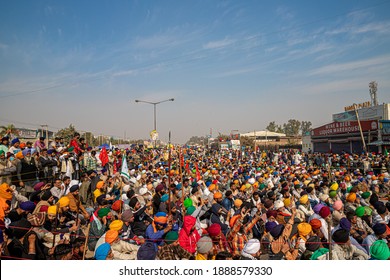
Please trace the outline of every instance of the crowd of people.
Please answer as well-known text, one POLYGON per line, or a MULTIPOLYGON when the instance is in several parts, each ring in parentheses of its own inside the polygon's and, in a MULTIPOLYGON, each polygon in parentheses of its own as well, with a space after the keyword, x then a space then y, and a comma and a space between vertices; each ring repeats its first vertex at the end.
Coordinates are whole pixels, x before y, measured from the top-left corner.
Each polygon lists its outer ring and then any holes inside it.
POLYGON ((329 260, 388 260, 390 256, 389 246, 390 236, 390 156, 370 153, 355 155, 345 153, 337 154, 302 153, 296 150, 274 151, 254 151, 212 150, 205 147, 182 147, 170 145, 163 148, 147 148, 142 145, 132 145, 127 149, 90 147, 76 132, 69 143, 58 137, 47 146, 43 137, 33 143, 6 136, 1 139, 0 155, 0 239, 2 260, 43 260, 47 259, 66 260, 182 260, 329 260))

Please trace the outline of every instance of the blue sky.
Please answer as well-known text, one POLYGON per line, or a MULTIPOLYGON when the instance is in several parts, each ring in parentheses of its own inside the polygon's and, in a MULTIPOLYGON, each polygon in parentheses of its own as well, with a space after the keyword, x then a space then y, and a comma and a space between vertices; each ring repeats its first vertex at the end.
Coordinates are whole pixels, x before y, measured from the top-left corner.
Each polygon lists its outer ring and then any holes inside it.
POLYGON ((215 136, 218 132, 229 134, 232 129, 244 132, 264 129, 271 120, 281 124, 292 118, 312 122, 314 127, 331 122, 331 114, 341 112, 345 106, 370 100, 368 89, 369 81, 378 81, 379 103, 390 101, 390 1, 139 1, 39 1, 1 1, 0 9, 0 124, 13 122, 16 126, 33 128, 41 124, 47 124, 54 130, 73 124, 80 130, 109 135, 134 139, 147 139, 153 127, 153 106, 134 102, 136 98, 154 102, 170 98, 176 101, 157 105, 157 128, 163 140, 167 140, 168 130, 172 131, 172 141, 183 143, 193 135, 204 136, 212 129, 215 136))

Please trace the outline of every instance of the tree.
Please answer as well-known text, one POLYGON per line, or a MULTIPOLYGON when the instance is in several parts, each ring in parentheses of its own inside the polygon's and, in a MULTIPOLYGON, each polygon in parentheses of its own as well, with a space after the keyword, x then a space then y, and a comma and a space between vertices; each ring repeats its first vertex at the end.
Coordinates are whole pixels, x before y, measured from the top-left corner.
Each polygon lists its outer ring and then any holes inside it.
POLYGON ((196 136, 192 136, 186 143, 188 145, 203 145, 207 144, 207 140, 206 137, 202 136, 200 137, 196 136))
POLYGON ((278 127, 278 126, 275 121, 271 121, 273 122, 270 122, 266 128, 268 131, 272 132, 276 132, 278 127))
POLYGON ((254 147, 254 139, 253 137, 241 136, 240 139, 240 144, 241 146, 250 147, 254 147))
POLYGON ((74 125, 70 124, 68 128, 64 128, 60 130, 56 133, 56 137, 61 137, 63 138, 65 143, 69 143, 70 141, 73 137, 76 130, 74 125))
POLYGON ((309 132, 311 131, 311 127, 312 123, 309 121, 302 121, 301 124, 301 128, 302 134, 303 136, 309 132))
POLYGON ((15 135, 15 136, 19 135, 19 131, 17 130, 13 124, 9 124, 6 126, 0 126, 0 131, 1 129, 0 134, 1 136, 10 135, 15 135))
POLYGON ((288 136, 296 136, 298 135, 301 128, 301 122, 297 120, 293 119, 289 119, 287 123, 283 124, 284 133, 288 136))

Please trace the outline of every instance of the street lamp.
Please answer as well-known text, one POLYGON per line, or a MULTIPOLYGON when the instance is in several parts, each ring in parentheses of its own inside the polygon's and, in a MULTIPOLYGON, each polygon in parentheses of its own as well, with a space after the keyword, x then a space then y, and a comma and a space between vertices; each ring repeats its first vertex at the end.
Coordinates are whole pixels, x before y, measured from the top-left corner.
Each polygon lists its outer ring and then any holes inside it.
MULTIPOLYGON (((154 107, 154 128, 155 132, 157 130, 156 125, 156 106, 161 103, 170 101, 174 101, 174 98, 170 98, 170 99, 163 100, 158 102, 154 102, 139 100, 135 100, 136 103, 143 103, 152 104, 154 107)), ((156 145, 156 140, 155 143, 156 145)), ((155 144, 154 146, 156 146, 155 144)))

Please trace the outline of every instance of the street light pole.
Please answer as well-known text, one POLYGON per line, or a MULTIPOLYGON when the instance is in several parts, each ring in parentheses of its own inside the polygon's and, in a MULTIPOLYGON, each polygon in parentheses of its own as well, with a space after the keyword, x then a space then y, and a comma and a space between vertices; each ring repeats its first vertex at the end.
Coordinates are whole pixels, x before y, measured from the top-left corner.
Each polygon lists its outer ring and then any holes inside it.
MULTIPOLYGON (((135 100, 136 103, 145 103, 150 104, 154 106, 154 131, 157 131, 156 120, 156 108, 158 104, 169 101, 174 101, 174 98, 170 98, 170 99, 163 100, 158 102, 154 102, 139 100, 135 100)), ((154 142, 154 147, 156 147, 156 139, 154 142)))

